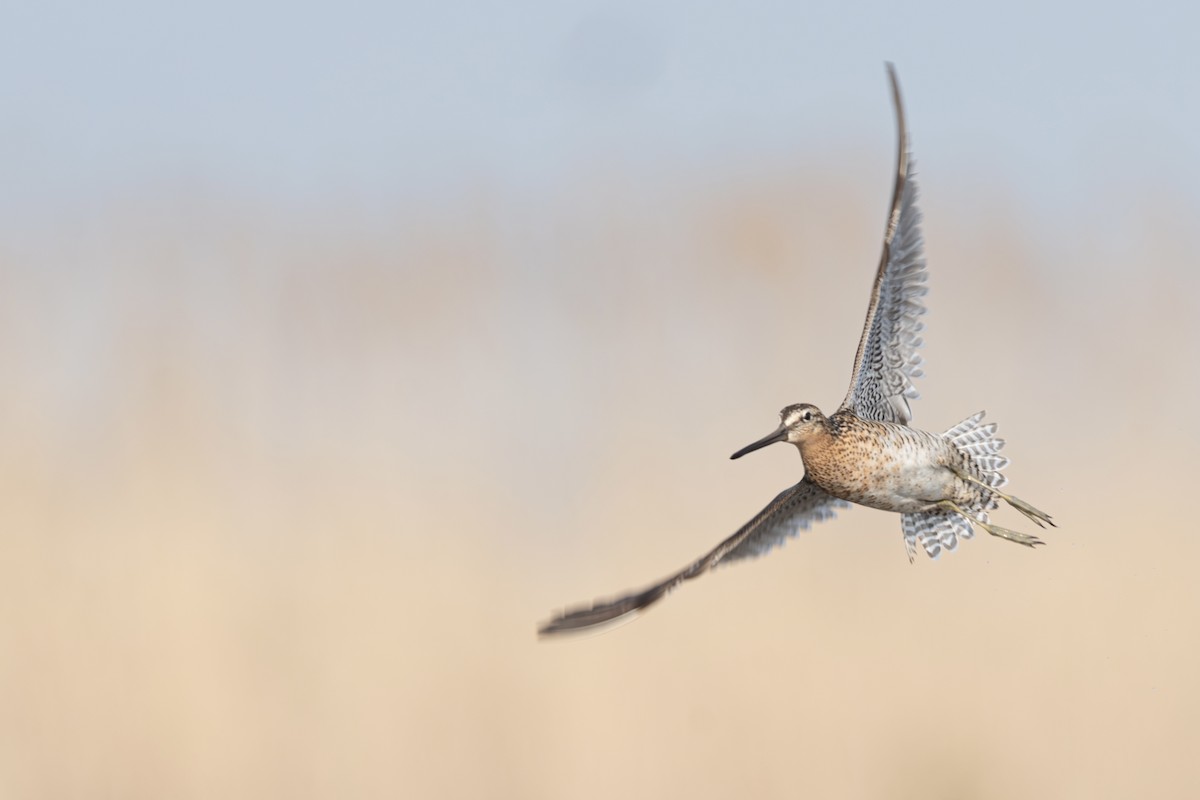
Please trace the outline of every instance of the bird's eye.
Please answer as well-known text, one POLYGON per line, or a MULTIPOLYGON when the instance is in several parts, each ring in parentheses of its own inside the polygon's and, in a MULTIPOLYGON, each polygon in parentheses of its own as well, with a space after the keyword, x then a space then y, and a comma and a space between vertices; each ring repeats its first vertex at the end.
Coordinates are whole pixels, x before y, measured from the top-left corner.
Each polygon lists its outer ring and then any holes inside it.
POLYGON ((812 417, 812 412, 806 410, 802 415, 802 419, 805 421, 811 421, 812 417))

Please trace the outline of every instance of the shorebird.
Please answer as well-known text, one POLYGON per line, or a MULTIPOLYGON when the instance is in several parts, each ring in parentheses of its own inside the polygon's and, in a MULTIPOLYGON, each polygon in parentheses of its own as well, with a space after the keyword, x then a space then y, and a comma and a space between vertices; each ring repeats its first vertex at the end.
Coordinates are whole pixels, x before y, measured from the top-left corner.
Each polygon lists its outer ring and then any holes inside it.
POLYGON ((972 538, 977 527, 998 538, 1033 547, 1044 543, 1037 537, 991 524, 987 515, 1003 500, 1043 529, 1052 517, 1020 499, 1001 491, 1007 480, 1002 471, 1009 461, 998 453, 1005 441, 997 437, 995 423, 984 424, 982 411, 938 434, 911 427, 910 399, 918 397, 912 381, 921 376, 920 335, 923 325, 926 266, 902 98, 894 66, 887 67, 898 130, 897 168, 883 246, 847 393, 838 410, 829 416, 806 402, 784 407, 777 430, 732 454, 733 460, 778 441, 797 446, 806 470, 802 481, 782 492, 744 526, 684 569, 642 590, 563 611, 538 627, 542 636, 580 630, 608 623, 652 605, 683 582, 703 575, 718 565, 760 556, 813 523, 833 518, 836 510, 856 504, 898 513, 910 563, 919 547, 931 558, 956 549, 959 541, 972 538))

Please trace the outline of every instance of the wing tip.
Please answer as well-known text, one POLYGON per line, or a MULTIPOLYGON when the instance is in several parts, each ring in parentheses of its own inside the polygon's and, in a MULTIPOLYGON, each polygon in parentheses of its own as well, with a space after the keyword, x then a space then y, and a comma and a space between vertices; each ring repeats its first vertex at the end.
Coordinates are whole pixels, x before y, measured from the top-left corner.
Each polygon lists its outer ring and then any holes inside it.
POLYGON ((589 606, 564 611, 538 624, 537 633, 538 640, 544 640, 588 633, 596 633, 626 624, 638 616, 641 608, 632 608, 613 613, 597 613, 596 609, 589 606))
POLYGON ((643 591, 610 599, 602 599, 565 609, 538 625, 538 638, 542 639, 568 634, 592 631, 611 626, 622 620, 628 621, 637 616, 641 611, 657 602, 670 591, 678 576, 674 576, 643 591))

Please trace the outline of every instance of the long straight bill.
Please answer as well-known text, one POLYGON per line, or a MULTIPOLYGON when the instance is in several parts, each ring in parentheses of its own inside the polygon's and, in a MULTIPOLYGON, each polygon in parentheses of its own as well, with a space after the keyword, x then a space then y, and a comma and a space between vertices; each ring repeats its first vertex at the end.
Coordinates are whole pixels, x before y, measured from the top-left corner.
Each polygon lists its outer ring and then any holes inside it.
POLYGON ((763 438, 750 444, 731 455, 731 459, 737 459, 747 454, 777 442, 785 441, 787 436, 787 428, 781 425, 778 430, 763 438))

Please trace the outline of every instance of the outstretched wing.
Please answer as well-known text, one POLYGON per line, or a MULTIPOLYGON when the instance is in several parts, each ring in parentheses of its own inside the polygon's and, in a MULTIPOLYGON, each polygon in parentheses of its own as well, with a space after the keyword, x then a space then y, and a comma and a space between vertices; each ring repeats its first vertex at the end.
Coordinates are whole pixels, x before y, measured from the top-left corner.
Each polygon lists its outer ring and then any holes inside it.
POLYGON ((918 397, 912 382, 923 374, 920 369, 922 359, 916 352, 923 342, 918 335, 923 328, 920 318, 926 311, 920 298, 926 293, 926 270, 920 226, 921 216, 916 204, 917 188, 910 176, 910 158, 902 99, 894 67, 888 63, 888 68, 898 126, 897 174, 881 257, 863 330, 855 359, 851 384, 842 406, 862 418, 906 424, 912 419, 908 400, 918 397))
POLYGON ((833 517, 835 509, 850 505, 827 494, 806 477, 797 484, 781 493, 749 522, 702 557, 684 569, 645 589, 612 599, 597 600, 591 604, 563 611, 539 626, 539 635, 545 636, 580 630, 609 622, 647 607, 663 597, 681 583, 704 574, 719 564, 762 555, 787 538, 809 527, 812 523, 833 517))

